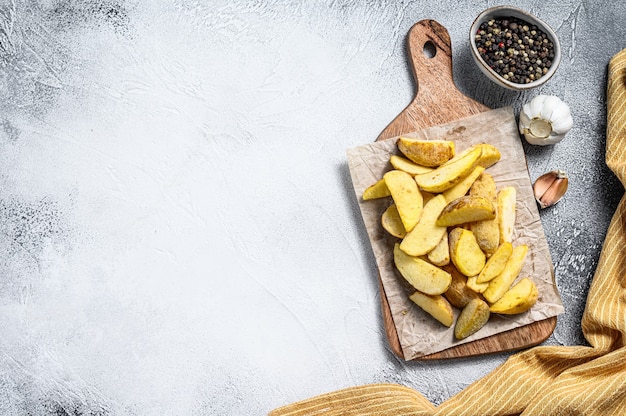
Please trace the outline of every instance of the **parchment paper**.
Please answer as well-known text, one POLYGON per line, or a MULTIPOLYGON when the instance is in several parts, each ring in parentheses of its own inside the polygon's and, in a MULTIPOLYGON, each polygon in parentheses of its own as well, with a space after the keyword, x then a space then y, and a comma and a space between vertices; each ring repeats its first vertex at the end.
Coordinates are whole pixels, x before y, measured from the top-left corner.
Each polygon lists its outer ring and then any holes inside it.
MULTIPOLYGON (((381 226, 380 219, 383 212, 392 202, 391 197, 378 200, 363 201, 362 194, 366 188, 381 178, 386 171, 393 169, 389 162, 390 154, 400 154, 396 146, 397 137, 347 150, 348 165, 365 226, 369 237, 405 359, 409 360, 444 350, 453 346, 472 341, 561 314, 564 310, 554 279, 552 262, 533 193, 525 156, 512 108, 504 107, 402 136, 432 140, 439 139, 455 141, 457 154, 473 144, 488 143, 495 145, 501 151, 501 160, 485 171, 493 175, 498 190, 513 185, 517 190, 517 212, 513 245, 527 244, 529 248, 525 263, 519 277, 531 277, 538 287, 539 298, 535 306, 525 313, 512 316, 492 315, 487 325, 473 335, 461 341, 454 339, 454 326, 447 328, 416 306, 407 296, 413 291, 395 269, 393 262, 393 243, 399 240, 389 235, 381 226)), ((455 310, 455 317, 459 314, 460 310, 455 310)))

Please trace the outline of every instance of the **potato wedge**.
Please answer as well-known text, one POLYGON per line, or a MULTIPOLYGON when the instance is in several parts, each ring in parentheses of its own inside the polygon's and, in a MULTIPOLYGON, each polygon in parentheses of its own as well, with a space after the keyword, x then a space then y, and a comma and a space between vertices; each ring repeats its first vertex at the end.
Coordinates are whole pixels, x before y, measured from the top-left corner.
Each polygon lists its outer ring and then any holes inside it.
POLYGON ((404 227, 407 232, 411 231, 418 222, 422 213, 423 203, 423 199, 415 181, 408 173, 398 170, 391 170, 384 174, 383 178, 390 192, 396 206, 404 227))
POLYGON ((492 313, 505 314, 517 314, 525 312, 531 308, 536 302, 538 298, 538 289, 532 280, 526 277, 525 277, 512 287, 496 302, 490 306, 490 310, 492 313))
POLYGON ((362 196, 363 200, 369 200, 382 198, 390 196, 391 194, 384 180, 385 179, 381 179, 376 182, 365 189, 362 196))
POLYGON ((424 205, 420 219, 416 226, 409 232, 406 235, 400 244, 400 248, 406 253, 412 256, 419 256, 427 254, 437 246, 447 231, 446 227, 436 225, 437 219, 439 215, 446 205, 444 196, 440 194, 433 198, 424 205))
POLYGON ((383 213, 381 217, 381 223, 383 227, 387 232, 393 236, 398 238, 402 238, 406 235, 406 231, 403 224, 395 204, 391 204, 383 213))
POLYGON ((429 192, 440 193, 452 187, 471 172, 475 167, 482 152, 481 148, 475 148, 464 156, 453 162, 448 162, 438 167, 431 172, 419 175, 415 175, 415 180, 421 189, 429 192))
MULTIPOLYGON (((473 231, 479 245, 484 252, 488 254, 493 254, 497 249, 500 243, 500 234, 496 211, 496 218, 474 222, 470 224, 470 229, 473 231)), ((495 182, 492 176, 488 172, 483 172, 472 185, 469 191, 469 195, 483 197, 492 202, 495 208, 497 205, 497 191, 495 182)))
POLYGON ((467 282, 466 284, 468 288, 477 293, 481 293, 482 294, 489 286, 489 282, 482 283, 478 283, 477 280, 477 276, 471 276, 467 278, 467 282))
POLYGON ((449 244, 448 233, 444 231, 444 234, 440 241, 434 249, 430 251, 427 255, 428 260, 433 264, 437 266, 444 266, 449 264, 450 260, 449 244))
POLYGON ((404 157, 396 155, 390 155, 390 163, 395 169, 404 171, 414 176, 418 174, 427 173, 434 169, 429 167, 419 165, 415 163, 404 157))
POLYGON ((455 337, 460 340, 466 338, 479 330, 486 324, 489 319, 490 315, 489 305, 485 301, 478 299, 472 299, 463 309, 457 319, 454 331, 455 337))
POLYGON ((477 283, 485 283, 490 281, 501 273, 504 269, 510 256, 511 256, 513 250, 512 243, 506 242, 499 246, 499 247, 496 251, 487 261, 484 267, 476 279, 477 283))
POLYGON ((460 197, 465 196, 470 189, 472 185, 479 177, 485 168, 481 166, 476 166, 468 175, 455 185, 443 192, 443 194, 447 202, 450 202, 460 197))
POLYGON ((474 234, 481 249, 487 254, 492 255, 498 248, 500 240, 500 232, 498 224, 497 215, 496 213, 496 218, 488 220, 477 221, 470 224, 470 228, 474 234))
POLYGON ((474 298, 482 299, 478 292, 470 289, 467 284, 467 277, 458 271, 454 265, 450 264, 443 267, 441 267, 451 275, 451 283, 449 288, 443 295, 452 305, 458 308, 462 308, 474 298))
POLYGON ((482 152, 481 156, 478 162, 478 165, 483 166, 485 169, 491 167, 501 159, 501 154, 498 148, 490 144, 484 143, 476 145, 476 146, 481 148, 482 152))
POLYGON ((499 300, 509 289, 522 270, 528 249, 527 245, 522 244, 514 248, 502 272, 489 282, 489 286, 483 293, 484 298, 490 303, 493 304, 499 300))
POLYGON ((412 285, 418 291, 431 295, 436 295, 443 294, 450 287, 451 277, 449 273, 437 267, 418 257, 409 256, 399 248, 399 243, 394 244, 394 262, 396 267, 404 279, 412 285))
POLYGON ((472 231, 457 227, 449 232, 449 241, 451 260, 459 271, 466 276, 473 276, 478 275, 485 265, 486 261, 486 257, 478 245, 472 231))
POLYGON ((471 185, 469 189, 469 195, 473 196, 477 196, 485 198, 493 203, 495 203, 497 199, 497 189, 495 181, 492 175, 487 172, 485 172, 483 167, 483 171, 476 179, 471 185))
POLYGON ((513 237, 516 217, 516 188, 510 186, 501 189, 498 193, 497 198, 497 215, 500 238, 500 243, 513 241, 513 237))
POLYGON ((498 148, 490 144, 484 143, 480 143, 472 145, 461 152, 457 152, 453 158, 446 163, 451 163, 465 156, 470 152, 477 148, 481 149, 481 155, 476 163, 486 169, 492 166, 500 160, 501 154, 498 148))
POLYGON ((448 203, 437 220, 437 225, 449 227, 457 225, 495 218, 496 214, 494 205, 488 200, 484 198, 475 196, 463 196, 448 203))
POLYGON ((416 291, 408 297, 412 301, 422 309, 438 321, 447 327, 451 327, 454 321, 454 316, 452 308, 449 302, 442 295, 429 295, 416 291))
POLYGON ((400 137, 397 142, 398 149, 410 160, 419 165, 430 167, 436 167, 441 165, 452 158, 455 153, 455 145, 453 141, 437 140, 424 140, 404 137, 400 137))

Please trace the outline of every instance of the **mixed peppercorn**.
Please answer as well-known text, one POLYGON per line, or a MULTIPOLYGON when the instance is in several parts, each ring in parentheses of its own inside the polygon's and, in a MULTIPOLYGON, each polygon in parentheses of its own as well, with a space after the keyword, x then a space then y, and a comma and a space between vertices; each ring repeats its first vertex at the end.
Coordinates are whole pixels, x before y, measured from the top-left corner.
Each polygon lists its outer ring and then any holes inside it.
POLYGON ((475 44, 482 59, 497 73, 503 78, 511 82, 519 84, 526 84, 539 79, 548 72, 554 58, 554 44, 546 34, 536 26, 514 17, 493 18, 481 24, 475 36, 475 44))

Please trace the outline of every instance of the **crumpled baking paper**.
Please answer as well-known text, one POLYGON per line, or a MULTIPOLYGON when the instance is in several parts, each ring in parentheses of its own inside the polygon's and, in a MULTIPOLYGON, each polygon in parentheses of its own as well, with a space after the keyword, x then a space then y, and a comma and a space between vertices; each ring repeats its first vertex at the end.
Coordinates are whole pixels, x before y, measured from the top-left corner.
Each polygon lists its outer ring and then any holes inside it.
MULTIPOLYGON (((387 299, 405 359, 409 360, 519 327, 563 313, 564 309, 555 282, 552 262, 533 193, 524 153, 512 108, 507 107, 486 112, 402 136, 433 140, 451 140, 455 142, 457 154, 473 144, 488 143, 495 145, 501 151, 501 160, 485 171, 493 176, 498 190, 513 185, 517 190, 517 212, 513 245, 527 244, 529 248, 525 263, 519 278, 528 276, 537 284, 540 298, 531 310, 523 314, 507 316, 493 314, 485 327, 464 340, 455 340, 454 335, 454 326, 447 328, 423 311, 408 298, 412 290, 395 269, 393 261, 393 246, 398 240, 383 229, 380 220, 382 213, 391 203, 391 197, 366 201, 362 199, 363 191, 382 177, 386 171, 393 169, 389 162, 390 154, 400 154, 396 145, 397 137, 347 150, 348 165, 364 223, 369 237, 387 299)), ((457 317, 460 310, 453 308, 457 317)))

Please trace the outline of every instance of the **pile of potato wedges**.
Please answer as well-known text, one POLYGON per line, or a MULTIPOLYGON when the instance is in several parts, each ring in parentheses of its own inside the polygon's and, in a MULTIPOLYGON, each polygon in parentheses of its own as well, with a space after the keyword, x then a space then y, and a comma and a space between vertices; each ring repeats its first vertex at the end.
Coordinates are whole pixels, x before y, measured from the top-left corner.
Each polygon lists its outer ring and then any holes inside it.
POLYGON ((363 200, 389 198, 390 204, 381 217, 381 226, 394 238, 393 257, 396 270, 413 288, 408 297, 423 310, 446 327, 453 327, 456 339, 463 339, 475 333, 485 325, 492 314, 518 314, 528 311, 538 300, 538 289, 530 277, 519 278, 529 249, 526 244, 515 244, 513 240, 516 215, 516 187, 509 186, 498 189, 488 169, 501 160, 501 153, 495 146, 485 143, 473 145, 458 154, 454 142, 443 140, 424 140, 402 137, 397 140, 398 153, 390 156, 391 169, 362 193, 363 200), (460 310, 456 321, 453 307, 460 310))

